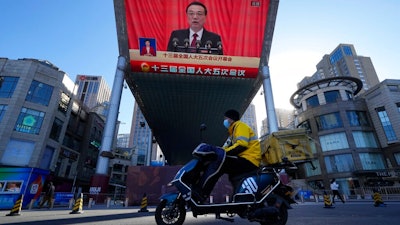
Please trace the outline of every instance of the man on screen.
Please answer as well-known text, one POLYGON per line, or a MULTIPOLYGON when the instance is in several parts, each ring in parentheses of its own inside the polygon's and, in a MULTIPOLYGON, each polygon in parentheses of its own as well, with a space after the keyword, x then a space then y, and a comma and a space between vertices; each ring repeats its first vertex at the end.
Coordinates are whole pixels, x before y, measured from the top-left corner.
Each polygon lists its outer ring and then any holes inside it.
POLYGON ((194 1, 186 7, 186 12, 188 23, 190 27, 188 29, 184 29, 176 30, 172 31, 168 44, 167 51, 188 52, 211 54, 223 54, 221 38, 218 34, 211 32, 207 31, 204 27, 206 20, 207 13, 207 9, 205 5, 199 2, 194 1))

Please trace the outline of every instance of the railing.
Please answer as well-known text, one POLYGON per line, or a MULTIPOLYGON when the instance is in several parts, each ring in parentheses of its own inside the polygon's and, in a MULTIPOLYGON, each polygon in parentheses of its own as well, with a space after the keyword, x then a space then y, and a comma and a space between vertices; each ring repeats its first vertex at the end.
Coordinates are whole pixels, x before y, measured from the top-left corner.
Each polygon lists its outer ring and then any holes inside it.
MULTIPOLYGON (((381 194, 382 200, 388 201, 389 200, 400 201, 400 186, 385 186, 383 187, 362 187, 348 190, 344 193, 340 191, 346 200, 369 200, 374 201, 372 196, 375 191, 377 191, 381 194)), ((303 202, 317 202, 323 200, 323 194, 333 195, 331 190, 319 190, 298 190, 296 197, 297 200, 303 202)))

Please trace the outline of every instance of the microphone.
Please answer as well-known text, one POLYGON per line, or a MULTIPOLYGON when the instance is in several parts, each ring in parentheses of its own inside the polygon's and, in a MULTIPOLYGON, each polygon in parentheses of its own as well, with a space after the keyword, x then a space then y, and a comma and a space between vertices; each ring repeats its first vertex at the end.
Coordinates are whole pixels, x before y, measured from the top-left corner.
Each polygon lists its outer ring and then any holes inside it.
POLYGON ((211 49, 212 45, 212 41, 210 40, 209 39, 206 43, 206 47, 207 49, 211 49))
POLYGON ((221 50, 222 50, 222 45, 221 41, 218 41, 217 44, 218 49, 221 50))
POLYGON ((196 40, 196 48, 199 49, 200 47, 201 41, 200 40, 196 40))
POLYGON ((189 47, 189 39, 187 38, 185 39, 184 40, 184 47, 187 48, 189 47))
POLYGON ((175 48, 178 46, 179 39, 178 38, 174 38, 172 39, 173 45, 175 48))

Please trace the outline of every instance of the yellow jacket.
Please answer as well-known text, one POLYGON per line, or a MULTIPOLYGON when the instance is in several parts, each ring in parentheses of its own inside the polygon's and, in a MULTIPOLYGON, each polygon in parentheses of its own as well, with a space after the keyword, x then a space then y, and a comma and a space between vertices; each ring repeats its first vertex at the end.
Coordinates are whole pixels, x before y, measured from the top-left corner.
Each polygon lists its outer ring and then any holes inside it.
POLYGON ((257 136, 251 128, 245 123, 240 121, 236 121, 229 127, 228 131, 230 136, 231 144, 227 146, 224 146, 224 150, 226 151, 228 155, 236 155, 246 159, 251 162, 256 166, 260 166, 261 156, 261 150, 260 143, 257 136))

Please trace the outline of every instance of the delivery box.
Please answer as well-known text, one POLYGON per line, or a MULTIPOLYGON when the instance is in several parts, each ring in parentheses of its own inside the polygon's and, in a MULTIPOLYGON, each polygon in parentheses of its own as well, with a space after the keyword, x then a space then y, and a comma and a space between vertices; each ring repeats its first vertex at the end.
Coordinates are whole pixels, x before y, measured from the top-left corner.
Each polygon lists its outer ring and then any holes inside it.
POLYGON ((282 159, 286 157, 290 161, 294 163, 303 161, 308 160, 312 158, 312 154, 310 145, 309 138, 306 133, 306 129, 295 129, 293 130, 286 130, 274 132, 266 137, 260 142, 261 146, 263 164, 267 165, 271 165, 276 164, 282 162, 282 159))

